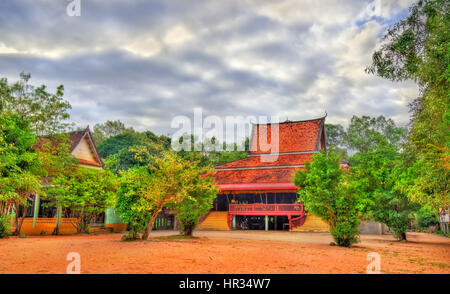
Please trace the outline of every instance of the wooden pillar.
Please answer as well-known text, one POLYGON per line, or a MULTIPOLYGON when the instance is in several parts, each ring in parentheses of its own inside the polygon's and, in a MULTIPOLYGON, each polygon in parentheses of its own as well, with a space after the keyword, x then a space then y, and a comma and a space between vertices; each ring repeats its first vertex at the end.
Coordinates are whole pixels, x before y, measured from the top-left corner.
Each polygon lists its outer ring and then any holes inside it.
POLYGON ((35 228, 36 226, 36 220, 38 216, 39 212, 40 202, 40 195, 36 193, 35 195, 34 204, 33 218, 33 222, 32 227, 35 228))
POLYGON ((268 231, 269 230, 268 226, 269 218, 267 214, 265 217, 265 231, 268 231))

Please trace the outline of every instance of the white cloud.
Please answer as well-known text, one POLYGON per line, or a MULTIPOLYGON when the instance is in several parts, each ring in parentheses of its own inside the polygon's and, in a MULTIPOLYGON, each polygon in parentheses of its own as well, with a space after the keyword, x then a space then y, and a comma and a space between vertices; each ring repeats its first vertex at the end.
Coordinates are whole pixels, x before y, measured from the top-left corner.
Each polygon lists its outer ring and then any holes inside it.
POLYGON ((193 107, 204 107, 204 113, 219 115, 277 115, 283 119, 305 119, 321 116, 328 112, 327 121, 333 123, 346 123, 353 114, 387 115, 405 123, 409 117, 407 103, 417 96, 417 87, 412 83, 393 83, 365 73, 364 68, 371 62, 371 56, 388 24, 395 22, 399 14, 404 15, 412 0, 382 0, 376 19, 367 9, 372 1, 350 0, 289 0, 283 1, 243 0, 186 2, 182 0, 166 1, 94 1, 84 5, 81 17, 68 17, 65 13, 65 4, 51 1, 39 2, 31 8, 26 0, 0 3, 0 66, 3 76, 16 76, 22 71, 32 72, 33 80, 50 85, 65 84, 67 98, 73 104, 72 119, 81 124, 94 124, 105 119, 120 119, 141 130, 148 129, 167 134, 172 116, 192 114, 193 107))
POLYGON ((194 37, 193 33, 185 26, 183 25, 176 25, 176 26, 170 29, 166 34, 163 39, 165 43, 166 44, 170 46, 175 46, 180 45, 184 43, 193 39, 194 37))

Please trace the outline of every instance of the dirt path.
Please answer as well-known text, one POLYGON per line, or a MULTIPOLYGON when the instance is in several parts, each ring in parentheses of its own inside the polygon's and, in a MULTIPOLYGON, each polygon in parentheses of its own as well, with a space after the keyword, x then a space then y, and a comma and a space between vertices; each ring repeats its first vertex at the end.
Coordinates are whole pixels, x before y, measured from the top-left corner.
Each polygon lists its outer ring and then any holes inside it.
POLYGON ((362 236, 360 243, 351 248, 343 248, 329 245, 332 239, 328 233, 272 232, 224 232, 202 231, 196 232, 197 239, 169 239, 162 236, 174 235, 175 231, 155 232, 154 237, 160 236, 152 241, 120 242, 121 234, 100 235, 52 236, 0 239, 0 273, 65 273, 69 263, 66 259, 68 252, 78 252, 81 257, 81 273, 88 273, 310 273, 365 273, 368 263, 366 259, 368 252, 378 252, 381 257, 381 273, 450 273, 450 239, 435 235, 416 233, 409 233, 409 242, 397 242, 390 236, 362 236))

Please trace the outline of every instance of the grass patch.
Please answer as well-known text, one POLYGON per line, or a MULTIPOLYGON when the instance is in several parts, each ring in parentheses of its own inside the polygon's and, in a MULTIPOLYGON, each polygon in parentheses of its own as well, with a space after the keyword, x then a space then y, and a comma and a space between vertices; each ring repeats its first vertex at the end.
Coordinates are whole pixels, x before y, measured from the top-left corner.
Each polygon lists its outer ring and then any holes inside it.
POLYGON ((442 231, 438 230, 440 231, 436 231, 436 234, 449 238, 450 238, 450 233, 446 233, 442 231))
POLYGON ((199 239, 199 237, 192 236, 176 235, 171 235, 167 236, 163 236, 155 237, 152 239, 165 241, 178 240, 188 240, 199 239))

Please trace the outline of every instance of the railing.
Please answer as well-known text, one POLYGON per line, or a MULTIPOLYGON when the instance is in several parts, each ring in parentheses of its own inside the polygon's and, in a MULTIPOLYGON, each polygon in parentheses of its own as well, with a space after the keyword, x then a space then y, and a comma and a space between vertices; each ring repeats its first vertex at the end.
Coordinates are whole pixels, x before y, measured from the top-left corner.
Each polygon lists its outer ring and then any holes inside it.
POLYGON ((303 208, 303 204, 299 203, 289 204, 272 204, 255 203, 251 204, 229 204, 229 213, 245 213, 254 214, 260 212, 273 213, 280 214, 284 213, 290 215, 300 214, 304 211, 303 208))
POLYGON ((303 225, 306 219, 306 215, 301 215, 301 216, 294 218, 290 219, 290 228, 292 229, 303 225))

